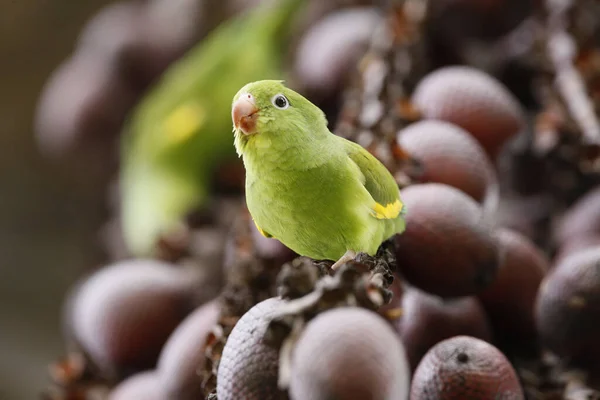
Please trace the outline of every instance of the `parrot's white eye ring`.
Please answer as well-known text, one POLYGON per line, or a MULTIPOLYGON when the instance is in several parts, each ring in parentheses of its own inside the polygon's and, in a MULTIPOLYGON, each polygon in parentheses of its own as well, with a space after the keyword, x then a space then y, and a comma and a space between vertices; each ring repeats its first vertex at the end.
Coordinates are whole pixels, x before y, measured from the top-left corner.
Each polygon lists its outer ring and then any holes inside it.
POLYGON ((272 97, 271 101, 274 106, 279 109, 284 110, 288 108, 290 104, 289 103, 288 99, 282 94, 276 94, 276 95, 272 97))

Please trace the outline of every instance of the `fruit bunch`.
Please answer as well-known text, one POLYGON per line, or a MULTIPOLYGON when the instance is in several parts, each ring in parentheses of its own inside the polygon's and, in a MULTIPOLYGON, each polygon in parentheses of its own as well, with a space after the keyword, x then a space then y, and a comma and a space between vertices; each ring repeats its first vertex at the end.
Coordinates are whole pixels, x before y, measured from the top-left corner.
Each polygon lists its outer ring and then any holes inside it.
MULTIPOLYGON (((559 399, 600 398, 600 348, 595 344, 600 331, 600 143, 598 73, 600 65, 600 8, 594 0, 571 1, 513 0, 405 0, 391 1, 343 0, 328 2, 309 1, 274 32, 288 40, 277 50, 279 67, 267 63, 258 73, 282 73, 294 87, 325 110, 335 133, 361 144, 384 163, 396 177, 407 211, 405 232, 383 243, 375 256, 361 255, 332 272, 331 262, 300 257, 276 240, 262 237, 253 224, 243 199, 243 168, 224 153, 209 163, 177 164, 172 177, 209 176, 199 201, 177 214, 176 228, 150 239, 151 252, 133 251, 123 229, 123 186, 117 191, 103 235, 104 267, 89 272, 73 288, 65 304, 65 337, 69 354, 49 367, 54 384, 44 393, 47 399, 266 399, 559 399)), ((115 3, 87 24, 72 58, 57 69, 41 96, 37 124, 40 149, 52 155, 101 154, 109 178, 119 178, 132 153, 115 150, 115 140, 131 143, 129 126, 147 126, 136 133, 140 143, 151 139, 153 123, 131 125, 150 98, 170 97, 183 70, 186 60, 205 64, 224 59, 217 82, 163 103, 184 111, 190 99, 213 98, 249 68, 237 68, 268 44, 239 42, 261 27, 234 22, 243 14, 280 2, 172 0, 115 3), (222 55, 236 42, 256 49, 236 58, 222 55), (207 43, 215 43, 212 54, 198 49, 207 43), (228 26, 240 29, 239 34, 224 35, 228 26)), ((226 119, 198 130, 204 139, 220 134, 209 130, 232 124, 226 119)), ((152 158, 151 166, 184 154, 168 148, 167 156, 152 158)), ((218 153, 218 138, 202 142, 207 154, 218 153)), ((160 174, 135 175, 150 187, 160 174)), ((145 201, 163 204, 158 190, 145 201)))

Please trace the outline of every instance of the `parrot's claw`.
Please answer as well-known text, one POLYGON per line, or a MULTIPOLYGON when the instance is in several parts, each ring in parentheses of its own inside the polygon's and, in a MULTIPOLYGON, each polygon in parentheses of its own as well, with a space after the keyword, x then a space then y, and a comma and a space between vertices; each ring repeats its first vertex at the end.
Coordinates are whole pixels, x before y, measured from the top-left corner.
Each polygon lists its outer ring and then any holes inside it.
POLYGON ((331 266, 331 268, 334 272, 336 270, 343 264, 354 259, 357 255, 356 251, 348 250, 340 259, 331 266))

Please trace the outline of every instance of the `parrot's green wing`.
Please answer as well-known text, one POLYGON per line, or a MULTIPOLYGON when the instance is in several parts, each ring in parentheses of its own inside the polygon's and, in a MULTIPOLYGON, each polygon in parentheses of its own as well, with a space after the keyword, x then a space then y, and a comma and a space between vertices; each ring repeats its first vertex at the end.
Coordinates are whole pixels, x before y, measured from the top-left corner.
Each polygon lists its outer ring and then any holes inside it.
POLYGON ((375 202, 372 208, 372 215, 379 219, 395 219, 405 211, 399 195, 399 189, 397 184, 385 166, 360 145, 343 139, 344 145, 349 157, 358 167, 362 173, 364 179, 362 183, 375 202))
POLYGON ((185 216, 205 201, 213 169, 226 157, 235 158, 231 128, 231 99, 240 86, 248 82, 269 77, 283 78, 282 60, 290 38, 291 24, 304 0, 284 0, 265 3, 252 11, 237 16, 223 23, 167 70, 159 82, 153 87, 136 108, 125 126, 122 141, 120 186, 121 196, 121 216, 125 242, 131 253, 138 256, 151 254, 159 238, 180 226, 185 216))

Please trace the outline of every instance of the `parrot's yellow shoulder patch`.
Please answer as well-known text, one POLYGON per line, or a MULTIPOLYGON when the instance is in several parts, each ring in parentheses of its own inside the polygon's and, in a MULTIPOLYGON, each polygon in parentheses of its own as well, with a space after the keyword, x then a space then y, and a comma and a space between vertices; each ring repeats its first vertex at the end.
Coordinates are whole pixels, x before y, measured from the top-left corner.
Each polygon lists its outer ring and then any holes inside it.
POLYGON ((379 203, 375 203, 375 205, 373 208, 373 215, 378 219, 393 219, 397 217, 401 211, 403 206, 402 202, 400 200, 396 200, 394 203, 390 203, 385 206, 379 203))
POLYGON ((257 229, 261 235, 262 235, 267 238, 272 238, 273 236, 266 232, 261 228, 260 228, 256 222, 255 220, 254 223, 257 229))
POLYGON ((199 129, 206 119, 206 112, 203 107, 196 103, 186 103, 179 106, 168 115, 164 122, 164 128, 169 141, 177 143, 184 141, 195 133, 199 129))

